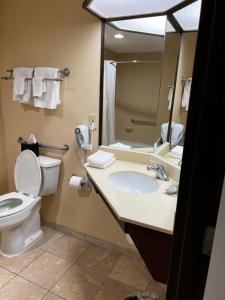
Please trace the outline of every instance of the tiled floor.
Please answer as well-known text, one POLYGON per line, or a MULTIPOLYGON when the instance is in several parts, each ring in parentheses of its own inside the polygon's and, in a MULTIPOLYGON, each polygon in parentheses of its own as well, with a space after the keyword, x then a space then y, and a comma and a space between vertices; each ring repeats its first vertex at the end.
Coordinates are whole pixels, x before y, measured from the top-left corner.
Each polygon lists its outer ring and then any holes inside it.
POLYGON ((149 291, 158 294, 160 300, 164 299, 165 293, 164 288, 152 279, 142 261, 140 257, 130 257, 118 254, 95 245, 58 232, 50 228, 44 227, 44 236, 40 242, 32 249, 17 257, 11 258, 0 256, 0 300, 60 300, 64 299, 69 300, 123 300, 125 296, 135 293, 149 291))

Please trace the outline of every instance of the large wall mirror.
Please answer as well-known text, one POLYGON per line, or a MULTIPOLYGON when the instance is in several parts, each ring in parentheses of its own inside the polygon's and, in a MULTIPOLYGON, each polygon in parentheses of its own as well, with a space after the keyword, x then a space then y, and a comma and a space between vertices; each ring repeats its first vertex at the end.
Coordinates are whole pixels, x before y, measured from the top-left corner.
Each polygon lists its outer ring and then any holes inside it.
MULTIPOLYGON (((186 122, 187 118, 196 45, 198 25, 201 5, 201 0, 194 2, 171 14, 162 16, 109 21, 105 23, 104 44, 104 54, 102 60, 103 69, 102 86, 100 137, 100 145, 150 152, 164 144, 169 144, 169 150, 184 143, 186 122)), ((178 160, 171 158, 174 163, 180 163, 182 150, 179 150, 178 160)), ((169 159, 168 151, 161 154, 167 153, 169 159)))

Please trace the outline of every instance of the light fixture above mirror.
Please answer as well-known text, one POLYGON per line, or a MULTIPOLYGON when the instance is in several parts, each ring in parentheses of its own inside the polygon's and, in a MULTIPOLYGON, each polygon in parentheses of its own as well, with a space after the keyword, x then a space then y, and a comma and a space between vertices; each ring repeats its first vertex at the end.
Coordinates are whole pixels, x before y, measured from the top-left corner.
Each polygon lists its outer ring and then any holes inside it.
POLYGON ((122 0, 85 0, 83 6, 87 10, 103 21, 109 22, 119 29, 160 35, 162 31, 164 20, 167 16, 170 27, 169 25, 167 29, 170 32, 197 31, 200 16, 201 0, 122 0))

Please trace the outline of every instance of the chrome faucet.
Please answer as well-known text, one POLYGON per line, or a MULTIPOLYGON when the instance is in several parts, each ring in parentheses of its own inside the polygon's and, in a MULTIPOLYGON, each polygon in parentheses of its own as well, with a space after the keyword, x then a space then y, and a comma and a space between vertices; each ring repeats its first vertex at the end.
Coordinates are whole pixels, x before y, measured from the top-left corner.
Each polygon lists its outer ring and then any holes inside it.
POLYGON ((150 166, 152 165, 147 165, 147 170, 149 171, 154 170, 152 171, 156 171, 157 178, 164 181, 169 181, 169 177, 167 172, 166 171, 164 166, 157 162, 153 162, 156 164, 156 167, 150 166))

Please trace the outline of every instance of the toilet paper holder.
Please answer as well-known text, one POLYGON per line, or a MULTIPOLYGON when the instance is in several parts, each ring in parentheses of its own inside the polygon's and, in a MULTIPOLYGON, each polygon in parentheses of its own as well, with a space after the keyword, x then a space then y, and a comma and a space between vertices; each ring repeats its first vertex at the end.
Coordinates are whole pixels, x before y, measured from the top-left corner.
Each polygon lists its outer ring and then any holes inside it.
MULTIPOLYGON (((92 184, 88 177, 89 176, 83 176, 81 180, 80 187, 81 189, 90 190, 92 189, 92 184)), ((74 174, 73 174, 69 177, 68 182, 69 182, 72 176, 78 176, 74 174)))

